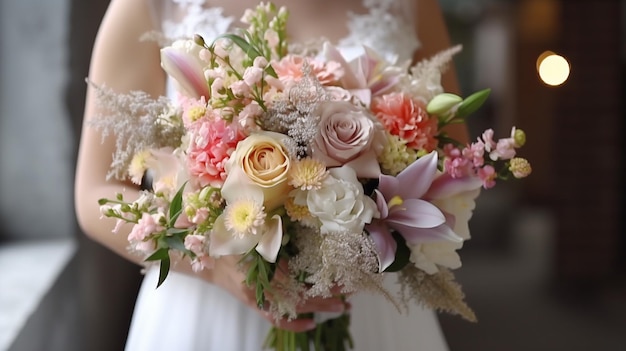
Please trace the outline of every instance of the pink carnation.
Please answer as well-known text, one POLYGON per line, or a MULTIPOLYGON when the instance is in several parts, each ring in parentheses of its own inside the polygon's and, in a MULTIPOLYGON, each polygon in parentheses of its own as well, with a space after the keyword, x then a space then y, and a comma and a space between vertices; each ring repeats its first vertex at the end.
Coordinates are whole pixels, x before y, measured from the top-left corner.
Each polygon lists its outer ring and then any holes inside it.
POLYGON ((415 101, 403 93, 390 93, 375 98, 372 103, 371 108, 372 111, 384 125, 386 130, 395 135, 407 141, 407 146, 416 150, 434 151, 437 146, 437 140, 435 136, 437 132, 437 119, 429 116, 426 111, 426 106, 421 102, 415 101))
POLYGON ((203 187, 208 185, 220 187, 227 176, 224 167, 230 156, 235 149, 239 141, 244 139, 245 136, 239 132, 237 128, 232 126, 222 119, 217 119, 213 121, 202 120, 195 124, 191 129, 191 138, 187 153, 187 159, 190 177, 194 181, 196 186, 203 187))

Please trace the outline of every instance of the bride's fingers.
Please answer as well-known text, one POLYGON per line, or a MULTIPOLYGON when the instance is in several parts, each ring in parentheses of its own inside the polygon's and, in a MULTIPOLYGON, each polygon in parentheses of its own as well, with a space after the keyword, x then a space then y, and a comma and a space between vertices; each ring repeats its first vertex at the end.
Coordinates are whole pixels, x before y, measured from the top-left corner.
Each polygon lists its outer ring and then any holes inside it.
POLYGON ((278 328, 295 332, 302 332, 314 329, 316 325, 315 320, 308 318, 302 319, 294 319, 290 321, 286 319, 280 319, 274 323, 278 328))
POLYGON ((314 320, 310 318, 286 319, 288 318, 275 319, 271 313, 266 311, 260 311, 261 315, 267 320, 278 328, 285 330, 296 332, 302 332, 314 329, 316 325, 314 320))
POLYGON ((296 311, 299 313, 322 312, 332 312, 341 313, 345 311, 347 306, 343 300, 339 298, 328 298, 314 297, 308 299, 303 303, 296 307, 296 311))

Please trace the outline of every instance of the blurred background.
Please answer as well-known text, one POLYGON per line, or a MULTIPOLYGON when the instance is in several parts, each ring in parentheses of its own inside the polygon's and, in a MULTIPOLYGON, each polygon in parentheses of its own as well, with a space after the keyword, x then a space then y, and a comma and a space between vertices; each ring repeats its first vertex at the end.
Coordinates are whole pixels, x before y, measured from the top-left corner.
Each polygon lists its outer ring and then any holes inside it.
MULTIPOLYGON (((441 315, 440 321, 452 350, 621 350, 626 342, 626 243, 624 177, 624 120, 626 45, 626 0, 441 0, 453 42, 463 44, 465 50, 454 59, 463 93, 490 87, 493 95, 469 123, 472 139, 488 127, 494 127, 497 136, 507 136, 512 125, 525 130, 529 139, 520 154, 533 162, 533 175, 523 181, 503 183, 480 196, 471 226, 473 237, 461 252, 464 265, 456 273, 480 322, 468 323, 455 316, 441 315)), ((84 102, 85 85, 92 43, 108 0, 0 0, 0 221, 0 350, 122 350, 140 278, 139 270, 85 238, 76 225, 73 207, 73 171, 84 102)))

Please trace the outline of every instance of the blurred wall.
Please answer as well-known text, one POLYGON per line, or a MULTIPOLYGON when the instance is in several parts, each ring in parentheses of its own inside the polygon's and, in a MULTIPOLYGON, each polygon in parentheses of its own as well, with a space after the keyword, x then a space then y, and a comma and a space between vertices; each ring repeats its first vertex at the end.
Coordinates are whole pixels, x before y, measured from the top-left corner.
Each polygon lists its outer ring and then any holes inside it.
POLYGON ((74 139, 62 99, 67 77, 67 38, 69 7, 69 0, 22 0, 18 1, 0 1, 0 126, 0 219, 3 223, 0 239, 23 239, 68 237, 73 234, 74 213, 72 204, 73 152, 74 139))

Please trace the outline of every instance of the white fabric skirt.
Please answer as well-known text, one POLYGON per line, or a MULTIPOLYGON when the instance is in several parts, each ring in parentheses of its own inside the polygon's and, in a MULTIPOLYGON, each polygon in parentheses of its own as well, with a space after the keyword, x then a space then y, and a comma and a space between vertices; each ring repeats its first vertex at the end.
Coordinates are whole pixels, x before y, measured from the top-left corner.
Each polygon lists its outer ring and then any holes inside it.
MULTIPOLYGON (((199 351, 259 351, 271 325, 255 311, 237 300, 220 288, 195 278, 177 273, 171 272, 164 284, 156 290, 158 268, 148 269, 138 296, 126 346, 126 351, 158 351, 164 350, 199 351)), ((365 294, 357 294, 351 298, 352 308, 351 330, 355 343, 355 351, 380 351, 385 350, 408 351, 444 351, 448 349, 436 316, 432 311, 413 306, 409 312, 400 314, 392 304, 380 296, 365 294)), ((390 289, 394 289, 393 276, 386 284, 390 289)))

